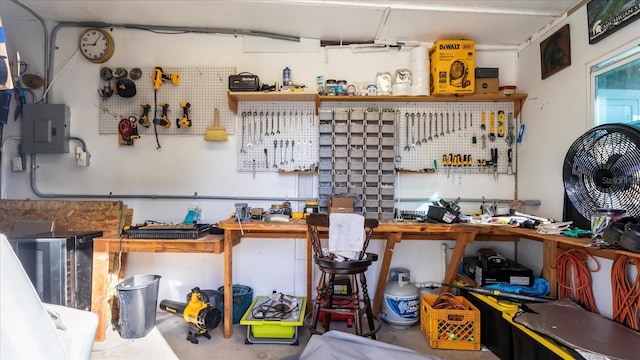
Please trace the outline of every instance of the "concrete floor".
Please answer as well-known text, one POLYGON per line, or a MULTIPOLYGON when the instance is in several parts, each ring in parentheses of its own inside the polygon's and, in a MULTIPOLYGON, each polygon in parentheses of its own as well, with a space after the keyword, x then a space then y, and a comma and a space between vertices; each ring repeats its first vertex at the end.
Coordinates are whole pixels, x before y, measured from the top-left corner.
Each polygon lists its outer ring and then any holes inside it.
MULTIPOLYGON (((248 359, 275 360, 302 353, 310 333, 303 327, 299 327, 299 345, 267 344, 245 344, 247 327, 242 325, 234 325, 232 338, 224 339, 222 332, 222 325, 210 332, 213 337, 209 340, 200 336, 198 344, 193 344, 186 340, 187 326, 182 318, 165 312, 157 312, 156 327, 179 359, 197 359, 201 358, 214 359, 248 359)), ((412 349, 425 354, 433 355, 446 359, 474 360, 481 359, 498 359, 493 353, 485 349, 478 351, 462 351, 431 349, 418 324, 404 330, 396 329, 383 322, 382 328, 378 335, 380 341, 412 349)), ((351 330, 338 324, 335 329, 351 332, 351 330)))

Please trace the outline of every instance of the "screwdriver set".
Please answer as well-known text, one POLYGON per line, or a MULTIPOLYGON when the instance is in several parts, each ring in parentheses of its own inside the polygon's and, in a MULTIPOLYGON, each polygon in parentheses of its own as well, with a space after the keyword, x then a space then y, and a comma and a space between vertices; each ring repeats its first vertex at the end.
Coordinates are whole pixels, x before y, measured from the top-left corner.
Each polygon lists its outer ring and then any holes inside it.
POLYGON ((427 103, 409 107, 399 107, 397 119, 398 143, 396 150, 398 160, 396 164, 398 170, 454 173, 485 173, 494 174, 504 173, 513 174, 516 170, 513 150, 515 143, 515 119, 513 119, 513 103, 478 103, 427 103))

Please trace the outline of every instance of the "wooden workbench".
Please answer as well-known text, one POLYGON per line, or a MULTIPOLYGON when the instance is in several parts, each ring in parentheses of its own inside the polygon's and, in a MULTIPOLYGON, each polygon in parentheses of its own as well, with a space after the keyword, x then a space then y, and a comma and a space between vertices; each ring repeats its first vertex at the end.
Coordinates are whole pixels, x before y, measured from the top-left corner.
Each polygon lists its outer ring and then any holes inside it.
MULTIPOLYGON (((453 282, 457 271, 457 266, 462 260, 467 244, 474 241, 484 227, 464 224, 442 224, 420 223, 413 221, 398 222, 394 221, 381 221, 379 225, 374 231, 373 238, 387 240, 382 260, 379 279, 384 279, 389 270, 395 245, 402 240, 455 240, 456 244, 451 257, 450 264, 447 268, 444 281, 453 282)), ((224 230, 224 257, 225 261, 224 268, 224 337, 229 338, 232 334, 232 316, 233 312, 232 289, 232 263, 233 257, 231 243, 238 241, 241 237, 250 238, 307 238, 307 271, 306 286, 307 298, 311 299, 312 258, 310 240, 307 235, 307 227, 304 219, 293 219, 288 223, 253 221, 240 224, 233 219, 228 219, 220 222, 218 226, 224 230)), ((380 312, 385 285, 384 281, 378 281, 374 299, 373 309, 376 314, 380 312)), ((501 237, 507 240, 514 241, 515 237, 501 237)))
MULTIPOLYGON (((224 230, 224 235, 212 235, 196 240, 133 239, 116 237, 95 238, 94 242, 92 310, 99 318, 99 326, 95 341, 104 341, 108 309, 107 302, 109 286, 109 256, 114 253, 141 252, 206 253, 224 254, 224 337, 228 338, 232 336, 233 302, 232 276, 233 248, 243 238, 307 239, 306 263, 307 277, 306 288, 307 298, 311 300, 312 252, 306 224, 303 219, 294 219, 287 223, 253 221, 239 224, 232 218, 220 222, 218 226, 224 230)), ((535 230, 492 225, 418 223, 414 221, 382 221, 374 231, 373 238, 385 240, 385 247, 373 304, 375 314, 379 314, 384 293, 385 282, 379 280, 387 277, 395 245, 403 240, 454 240, 456 243, 443 280, 450 283, 455 279, 458 266, 464 255, 467 244, 476 241, 517 241, 524 238, 543 242, 543 277, 550 281, 551 289, 551 296, 555 298, 557 289, 556 282, 555 258, 563 248, 584 247, 591 243, 590 239, 579 239, 557 235, 538 234, 535 230)), ((637 254, 620 250, 609 250, 587 249, 595 255, 612 259, 618 254, 625 253, 632 256, 637 254)))
MULTIPOLYGON (((109 308, 108 304, 110 287, 114 287, 118 284, 109 284, 110 280, 109 258, 114 253, 144 252, 159 253, 205 253, 220 254, 224 251, 222 235, 209 235, 199 239, 132 239, 125 237, 114 236, 95 238, 93 242, 92 292, 92 305, 91 309, 98 317, 98 326, 95 341, 105 341, 107 322, 109 318, 109 308)), ((123 269, 125 264, 120 264, 123 269)))
MULTIPOLYGON (((455 246, 445 273, 444 281, 450 283, 454 282, 459 264, 463 258, 467 244, 476 241, 518 241, 523 238, 543 242, 543 263, 542 276, 550 282, 551 297, 557 297, 557 279, 555 265, 555 259, 562 250, 576 247, 584 248, 593 255, 613 259, 619 254, 637 256, 637 254, 622 250, 604 250, 585 247, 591 243, 590 238, 575 238, 558 235, 541 234, 533 230, 500 225, 444 224, 421 223, 413 221, 382 221, 374 231, 373 238, 386 240, 385 248, 374 298, 373 310, 376 315, 380 313, 386 283, 379 279, 386 279, 390 266, 395 245, 403 240, 456 240, 455 246)), ((307 238, 306 264, 307 274, 306 290, 308 299, 311 299, 312 253, 305 220, 293 219, 287 223, 253 221, 244 223, 240 226, 234 219, 220 221, 219 227, 224 229, 224 313, 224 337, 229 338, 232 334, 232 316, 233 312, 232 289, 232 262, 233 258, 232 245, 242 238, 307 238)))

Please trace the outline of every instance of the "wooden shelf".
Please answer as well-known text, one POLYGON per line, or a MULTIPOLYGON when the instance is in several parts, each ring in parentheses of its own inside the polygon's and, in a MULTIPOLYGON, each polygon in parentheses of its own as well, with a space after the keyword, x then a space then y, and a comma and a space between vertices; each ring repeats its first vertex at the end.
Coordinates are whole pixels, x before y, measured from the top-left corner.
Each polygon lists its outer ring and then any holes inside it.
POLYGON ((464 95, 416 96, 319 96, 321 102, 398 102, 514 102, 514 118, 518 116, 527 97, 527 94, 515 94, 511 95, 495 94, 468 94, 464 95))
POLYGON ((313 92, 234 92, 228 91, 228 101, 229 107, 233 114, 237 114, 237 108, 238 102, 295 102, 293 101, 302 102, 315 102, 316 113, 319 106, 319 101, 318 94, 313 92))
POLYGON ((228 92, 228 101, 230 110, 236 115, 238 102, 255 102, 259 101, 266 102, 289 101, 314 102, 316 106, 316 112, 322 102, 402 102, 406 103, 411 102, 512 102, 514 105, 514 117, 518 116, 527 97, 527 94, 515 94, 511 95, 493 94, 475 94, 440 96, 325 96, 327 95, 320 96, 316 93, 310 92, 228 92))

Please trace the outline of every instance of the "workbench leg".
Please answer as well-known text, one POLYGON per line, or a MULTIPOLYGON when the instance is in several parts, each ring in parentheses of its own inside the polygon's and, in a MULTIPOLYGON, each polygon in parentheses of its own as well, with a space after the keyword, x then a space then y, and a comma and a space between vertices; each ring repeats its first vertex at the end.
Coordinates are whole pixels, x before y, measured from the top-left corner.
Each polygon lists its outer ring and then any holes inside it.
POLYGON ((108 285, 109 273, 108 269, 109 265, 109 249, 107 241, 94 241, 92 265, 92 284, 91 309, 98 317, 98 325, 95 337, 95 342, 101 342, 105 340, 108 317, 107 299, 109 290, 108 285))
POLYGON ((379 315, 381 310, 382 302, 384 296, 384 292, 386 284, 386 279, 389 272, 390 265, 394 249, 396 243, 401 241, 402 233, 389 233, 387 237, 384 254, 376 288, 373 306, 373 312, 375 315, 379 315))
POLYGON ((232 277, 232 258, 233 260, 232 252, 234 240, 240 235, 232 230, 225 230, 224 233, 224 325, 224 338, 229 338, 232 336, 233 316, 233 300, 232 277))
POLYGON ((543 242, 543 278, 547 279, 550 284, 550 293, 549 295, 553 298, 557 298, 557 272, 554 266, 556 256, 557 258, 558 252, 557 244, 555 241, 545 240, 543 242))
MULTIPOLYGON (((453 284, 456 278, 457 271, 460 263, 463 259, 467 244, 472 242, 475 240, 476 232, 466 232, 460 234, 456 241, 456 244, 448 265, 447 266, 445 275, 443 281, 449 284, 453 284)), ((443 286, 440 291, 441 293, 443 292, 450 291, 450 288, 443 286)))

